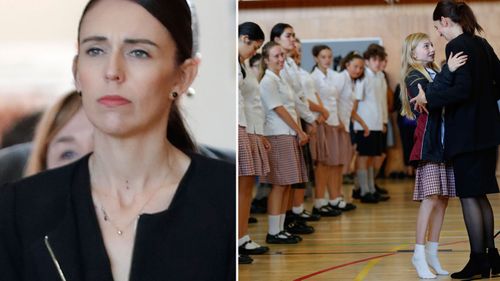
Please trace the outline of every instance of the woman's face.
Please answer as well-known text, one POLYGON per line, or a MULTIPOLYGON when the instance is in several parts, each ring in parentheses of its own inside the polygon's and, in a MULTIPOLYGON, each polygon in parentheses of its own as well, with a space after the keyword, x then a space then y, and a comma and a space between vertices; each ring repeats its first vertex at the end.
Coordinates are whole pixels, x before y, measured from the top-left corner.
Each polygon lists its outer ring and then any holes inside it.
POLYGON ((48 144, 47 153, 47 164, 46 162, 47 169, 53 169, 70 163, 80 158, 93 150, 93 138, 92 140, 93 127, 82 108, 61 128, 61 129, 48 144))
POLYGON ((326 49, 321 50, 317 56, 315 57, 315 61, 320 68, 320 69, 324 70, 330 68, 333 62, 333 55, 332 50, 324 48, 326 49))
POLYGON ((453 39, 450 33, 450 20, 451 19, 442 17, 441 20, 437 20, 433 22, 433 24, 435 28, 439 35, 443 37, 448 41, 452 40, 453 39))
POLYGON ((275 38, 275 42, 281 45, 285 51, 289 52, 295 49, 295 34, 293 28, 288 27, 286 28, 285 28, 283 33, 281 34, 279 38, 275 38))
POLYGON ((268 68, 275 73, 279 73, 280 70, 284 68, 285 55, 282 47, 280 46, 273 46, 269 51, 269 55, 267 59, 266 57, 266 63, 268 68))
POLYGON ((419 62, 423 64, 425 64, 430 63, 434 61, 435 53, 435 51, 432 42, 428 39, 422 39, 417 45, 414 51, 414 59, 419 62))
POLYGON ((250 40, 249 41, 248 36, 242 36, 241 38, 240 36, 239 53, 240 57, 241 57, 243 61, 255 55, 258 49, 262 46, 263 42, 263 40, 250 40))
POLYGON ((356 79, 360 77, 363 73, 364 69, 364 62, 362 59, 358 58, 355 58, 346 64, 346 68, 351 78, 352 79, 356 79))
POLYGON ((162 130, 164 135, 171 102, 170 93, 174 91, 179 92, 180 76, 176 59, 176 45, 170 34, 160 22, 139 5, 131 1, 99 1, 85 16, 81 25, 78 57, 76 61, 75 76, 77 87, 82 93, 84 107, 90 120, 95 126, 97 130, 105 134, 124 137, 148 130, 162 130))

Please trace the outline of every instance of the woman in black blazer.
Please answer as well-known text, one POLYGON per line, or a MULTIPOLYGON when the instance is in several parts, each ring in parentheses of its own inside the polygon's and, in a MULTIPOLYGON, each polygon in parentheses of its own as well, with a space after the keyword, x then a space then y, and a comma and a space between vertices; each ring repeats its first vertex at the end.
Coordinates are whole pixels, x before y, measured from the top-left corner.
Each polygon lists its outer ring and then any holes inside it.
POLYGON ((499 99, 500 63, 492 48, 485 39, 475 35, 475 31, 481 32, 482 30, 469 6, 465 3, 452 0, 438 2, 433 15, 434 24, 439 34, 447 39, 446 56, 463 51, 468 57, 467 63, 457 70, 453 86, 443 91, 426 95, 422 92, 414 99, 421 106, 432 108, 445 106, 445 155, 452 160, 456 182, 456 193, 460 198, 471 249, 470 260, 462 271, 452 274, 451 278, 467 279, 480 275, 487 277, 500 273, 500 257, 494 243, 494 217, 487 194, 499 192, 495 171, 497 155, 497 148, 500 143, 500 116, 497 100, 499 99))
POLYGON ((77 90, 81 92, 84 110, 94 127, 94 152, 71 165, 39 174, 0 189, 0 279, 12 281, 59 280, 117 280, 235 280, 235 166, 224 162, 209 159, 196 154, 194 144, 185 128, 177 104, 179 97, 187 91, 197 73, 199 60, 193 56, 193 40, 190 8, 186 0, 141 0, 129 1, 91 0, 84 10, 78 31, 78 51, 73 68, 77 90))

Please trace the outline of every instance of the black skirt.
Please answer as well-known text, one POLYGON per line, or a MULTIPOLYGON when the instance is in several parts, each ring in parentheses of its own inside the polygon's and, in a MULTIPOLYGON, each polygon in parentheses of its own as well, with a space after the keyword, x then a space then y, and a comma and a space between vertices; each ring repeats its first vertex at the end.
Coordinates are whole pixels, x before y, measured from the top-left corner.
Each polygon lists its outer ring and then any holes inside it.
POLYGON ((496 177, 497 152, 498 148, 494 147, 478 151, 463 153, 458 155, 453 158, 453 166, 455 177, 456 191, 457 197, 476 197, 492 193, 498 193, 499 189, 496 177))
POLYGON ((383 141, 383 135, 381 131, 370 131, 369 137, 364 137, 363 131, 356 131, 356 138, 357 150, 360 156, 380 156, 383 152, 384 146, 383 141))

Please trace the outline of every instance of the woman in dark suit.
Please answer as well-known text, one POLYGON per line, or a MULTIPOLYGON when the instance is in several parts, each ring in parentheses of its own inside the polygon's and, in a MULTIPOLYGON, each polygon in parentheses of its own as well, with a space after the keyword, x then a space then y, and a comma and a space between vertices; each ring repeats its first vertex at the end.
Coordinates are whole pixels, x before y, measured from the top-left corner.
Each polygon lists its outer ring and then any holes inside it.
POLYGON ((434 25, 440 35, 449 41, 446 47, 446 56, 463 51, 468 57, 467 63, 457 70, 453 86, 444 91, 426 94, 422 92, 413 100, 420 106, 431 108, 445 106, 445 136, 444 143, 446 156, 452 159, 456 182, 456 193, 460 198, 471 249, 470 260, 462 271, 451 274, 451 278, 466 279, 478 276, 487 277, 500 273, 500 257, 494 243, 494 217, 487 194, 499 192, 495 171, 497 155, 497 148, 500 143, 500 116, 497 100, 499 99, 500 63, 492 48, 485 40, 474 33, 483 31, 469 6, 465 3, 452 0, 438 2, 433 14, 434 25))
POLYGON ((235 280, 235 167, 222 161, 212 160, 196 154, 194 143, 184 127, 177 103, 180 96, 187 91, 197 73, 199 60, 193 57, 193 40, 190 8, 186 0, 118 0, 91 0, 84 10, 78 32, 78 53, 74 63, 75 84, 82 97, 84 110, 94 127, 94 152, 71 165, 39 174, 0 189, 0 279, 9 281, 68 280, 235 280))

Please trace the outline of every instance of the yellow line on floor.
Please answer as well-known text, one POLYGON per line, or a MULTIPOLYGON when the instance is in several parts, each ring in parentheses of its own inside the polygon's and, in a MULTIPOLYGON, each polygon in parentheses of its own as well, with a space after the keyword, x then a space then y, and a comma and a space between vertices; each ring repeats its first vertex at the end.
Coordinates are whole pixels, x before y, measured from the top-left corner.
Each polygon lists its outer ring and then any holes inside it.
MULTIPOLYGON (((384 258, 378 258, 370 261, 365 265, 355 278, 354 281, 363 281, 368 274, 371 269, 383 259, 384 258)), ((403 248, 405 248, 409 245, 405 244, 402 244, 390 250, 391 252, 395 252, 403 248)))

